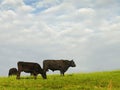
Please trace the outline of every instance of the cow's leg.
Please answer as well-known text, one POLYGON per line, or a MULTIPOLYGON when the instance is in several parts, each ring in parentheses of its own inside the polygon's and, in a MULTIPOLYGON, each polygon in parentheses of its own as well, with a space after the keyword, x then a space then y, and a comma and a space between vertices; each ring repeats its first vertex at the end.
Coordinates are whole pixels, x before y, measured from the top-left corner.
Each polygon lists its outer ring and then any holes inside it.
POLYGON ((64 72, 62 74, 64 77, 64 72))
POLYGON ((34 75, 31 71, 30 76, 34 76, 34 75))
POLYGON ((11 74, 9 71, 8 77, 12 75, 11 74))
POLYGON ((34 74, 34 79, 37 79, 37 74, 34 74))
POLYGON ((64 72, 65 71, 61 70, 60 71, 61 76, 64 76, 64 72))
POLYGON ((49 67, 47 65, 43 65, 43 71, 46 72, 47 72, 49 67))
POLYGON ((37 74, 34 70, 33 75, 34 75, 34 79, 38 78, 37 77, 37 74))
POLYGON ((21 71, 19 71, 18 70, 16 79, 20 79, 20 77, 21 71))

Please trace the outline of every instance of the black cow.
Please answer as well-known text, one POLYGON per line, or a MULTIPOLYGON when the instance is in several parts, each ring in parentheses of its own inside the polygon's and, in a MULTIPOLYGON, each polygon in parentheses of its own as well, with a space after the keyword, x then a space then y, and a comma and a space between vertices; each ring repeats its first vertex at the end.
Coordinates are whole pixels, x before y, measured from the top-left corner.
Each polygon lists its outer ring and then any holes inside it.
POLYGON ((23 70, 24 72, 33 74, 36 80, 37 75, 40 74, 41 74, 41 75, 45 80, 46 78, 46 73, 44 73, 43 69, 41 67, 38 63, 30 62, 19 62, 17 63, 18 67, 17 79, 20 79, 20 75, 23 70))
POLYGON ((17 75, 17 69, 15 68, 10 68, 9 71, 8 76, 17 75))
POLYGON ((53 70, 51 71, 60 70, 61 75, 65 76, 64 75, 64 74, 68 69, 70 67, 75 67, 76 66, 73 60, 69 61, 70 60, 44 60, 43 63, 43 67, 45 74, 47 70, 48 72, 48 69, 53 70))

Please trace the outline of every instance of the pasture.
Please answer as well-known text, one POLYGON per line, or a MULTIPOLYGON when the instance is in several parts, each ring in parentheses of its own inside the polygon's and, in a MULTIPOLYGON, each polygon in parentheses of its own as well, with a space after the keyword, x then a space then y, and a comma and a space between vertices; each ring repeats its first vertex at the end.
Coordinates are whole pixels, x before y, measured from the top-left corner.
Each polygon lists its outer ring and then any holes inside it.
POLYGON ((16 80, 16 76, 8 77, 10 78, 6 77, 0 77, 0 90, 120 90, 120 71, 118 70, 116 71, 99 72, 87 73, 83 73, 69 74, 65 74, 65 76, 60 76, 59 74, 49 75, 48 74, 48 78, 44 80, 41 76, 38 76, 36 80, 31 76, 22 76, 20 80, 16 80))

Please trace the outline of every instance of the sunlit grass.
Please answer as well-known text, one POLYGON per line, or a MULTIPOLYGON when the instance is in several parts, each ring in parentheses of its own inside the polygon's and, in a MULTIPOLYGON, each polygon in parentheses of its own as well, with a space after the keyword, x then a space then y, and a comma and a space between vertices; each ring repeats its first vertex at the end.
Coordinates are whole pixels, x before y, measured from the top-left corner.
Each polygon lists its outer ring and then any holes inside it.
POLYGON ((34 77, 27 76, 25 77, 21 77, 21 79, 20 80, 16 80, 16 77, 14 76, 7 78, 9 77, 0 77, 0 90, 120 90, 120 71, 118 70, 119 71, 103 72, 86 73, 69 74, 65 74, 65 76, 61 76, 58 74, 59 75, 54 74, 56 75, 48 75, 46 80, 42 79, 42 78, 40 75, 35 81, 34 77))

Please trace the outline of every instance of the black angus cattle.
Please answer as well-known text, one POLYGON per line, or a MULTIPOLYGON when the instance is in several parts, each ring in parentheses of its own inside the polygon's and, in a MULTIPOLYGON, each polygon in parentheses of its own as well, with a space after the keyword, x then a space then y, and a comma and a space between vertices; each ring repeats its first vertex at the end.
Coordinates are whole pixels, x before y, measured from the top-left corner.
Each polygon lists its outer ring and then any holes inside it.
POLYGON ((17 69, 15 68, 10 68, 9 71, 8 76, 17 75, 17 69))
POLYGON ((60 70, 60 74, 64 76, 64 74, 68 69, 70 67, 75 67, 76 66, 73 60, 69 61, 70 60, 44 60, 43 63, 43 67, 45 74, 47 70, 48 72, 48 69, 53 70, 51 71, 60 70))
POLYGON ((30 62, 21 62, 21 61, 17 63, 18 68, 17 79, 20 79, 20 75, 22 71, 23 73, 23 71, 27 73, 32 73, 30 74, 34 75, 35 79, 36 79, 38 74, 42 74, 41 75, 45 80, 46 78, 46 73, 44 73, 43 69, 41 67, 38 63, 30 62))

